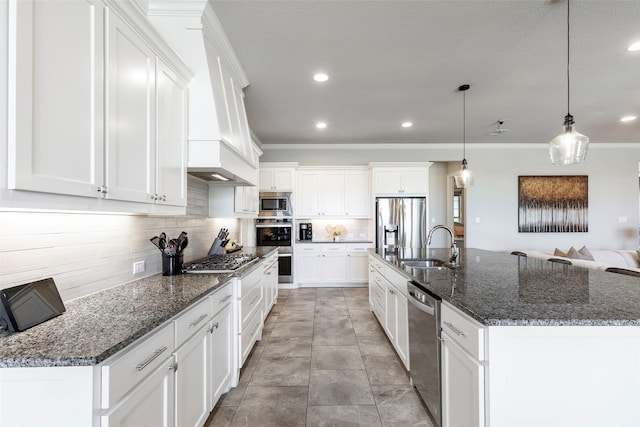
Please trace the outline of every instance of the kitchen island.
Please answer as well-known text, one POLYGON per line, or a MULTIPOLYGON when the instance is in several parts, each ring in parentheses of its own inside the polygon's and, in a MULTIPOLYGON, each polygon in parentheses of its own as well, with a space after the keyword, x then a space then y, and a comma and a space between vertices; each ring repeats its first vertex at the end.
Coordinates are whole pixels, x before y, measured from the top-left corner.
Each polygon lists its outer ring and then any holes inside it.
POLYGON ((467 333, 465 338, 478 340, 479 356, 456 365, 458 371, 451 372, 449 335, 456 335, 443 324, 443 426, 457 424, 447 419, 447 414, 468 411, 475 412, 471 425, 499 427, 528 426, 640 426, 640 282, 637 278, 500 253, 471 249, 461 250, 459 264, 455 269, 429 270, 404 267, 402 259, 431 258, 448 259, 448 249, 412 250, 388 250, 371 250, 371 258, 384 261, 385 268, 414 281, 443 300, 443 313, 452 313, 470 324, 477 325, 478 337, 467 333), (468 396, 445 396, 453 374, 455 381, 462 379, 468 396))

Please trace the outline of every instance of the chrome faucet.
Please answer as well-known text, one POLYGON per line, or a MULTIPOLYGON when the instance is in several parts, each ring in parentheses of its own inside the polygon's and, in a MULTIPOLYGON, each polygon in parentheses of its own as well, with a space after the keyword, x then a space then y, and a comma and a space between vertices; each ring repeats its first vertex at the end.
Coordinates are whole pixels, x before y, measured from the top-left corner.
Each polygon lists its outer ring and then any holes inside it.
POLYGON ((449 234, 451 239, 451 244, 449 258, 449 263, 453 265, 458 265, 459 251, 456 245, 451 229, 443 225, 435 225, 429 232, 427 238, 427 247, 429 247, 431 243, 433 233, 438 229, 442 229, 446 230, 449 234))

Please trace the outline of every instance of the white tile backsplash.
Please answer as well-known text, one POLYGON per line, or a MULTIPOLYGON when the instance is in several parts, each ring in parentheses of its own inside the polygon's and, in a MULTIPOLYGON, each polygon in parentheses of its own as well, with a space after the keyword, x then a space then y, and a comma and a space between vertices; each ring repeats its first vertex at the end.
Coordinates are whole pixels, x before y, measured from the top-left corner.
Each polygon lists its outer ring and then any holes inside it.
POLYGON ((182 230, 188 233, 189 243, 184 256, 186 262, 206 255, 214 238, 221 227, 230 228, 230 238, 240 241, 244 246, 251 246, 253 220, 218 219, 208 218, 208 194, 207 183, 190 177, 188 183, 190 204, 187 209, 188 216, 157 216, 21 212, 0 212, 0 289, 9 287, 53 276, 64 301, 83 296, 124 283, 161 272, 161 256, 159 250, 148 240, 163 231, 171 238, 178 236, 182 230), (145 273, 132 275, 132 263, 144 260, 146 265, 145 273))

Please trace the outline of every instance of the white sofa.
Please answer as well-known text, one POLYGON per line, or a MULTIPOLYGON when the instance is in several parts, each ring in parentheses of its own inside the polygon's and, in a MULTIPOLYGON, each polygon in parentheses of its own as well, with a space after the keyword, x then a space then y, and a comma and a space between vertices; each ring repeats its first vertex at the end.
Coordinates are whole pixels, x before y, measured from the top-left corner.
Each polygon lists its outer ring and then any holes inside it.
POLYGON ((620 268, 640 272, 640 259, 636 250, 589 250, 594 259, 593 261, 589 260, 564 257, 554 255, 554 250, 547 251, 533 250, 518 250, 513 253, 519 253, 526 254, 527 257, 543 259, 556 259, 569 261, 572 265, 582 267, 601 270, 605 270, 610 267, 620 268))

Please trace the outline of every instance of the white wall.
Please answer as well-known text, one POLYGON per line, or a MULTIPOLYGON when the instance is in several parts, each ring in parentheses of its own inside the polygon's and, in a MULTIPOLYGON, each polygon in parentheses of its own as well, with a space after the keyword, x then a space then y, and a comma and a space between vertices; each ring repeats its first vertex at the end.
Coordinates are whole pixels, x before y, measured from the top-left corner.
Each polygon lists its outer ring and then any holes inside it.
POLYGON ((552 249, 556 247, 567 249, 571 246, 579 247, 586 245, 592 249, 638 249, 639 220, 638 163, 640 159, 640 151, 637 147, 623 148, 608 148, 604 146, 592 146, 585 164, 568 166, 554 166, 549 163, 545 150, 538 148, 494 150, 474 150, 468 157, 475 176, 474 187, 468 189, 467 212, 468 247, 480 247, 499 250, 519 249, 552 249), (518 175, 589 175, 589 233, 517 233, 518 175), (627 223, 619 223, 619 217, 627 217, 627 223), (478 216, 480 223, 474 222, 478 216))
MULTIPOLYGON (((549 160, 547 144, 467 144, 467 159, 475 177, 474 185, 467 189, 466 226, 467 247, 509 251, 515 249, 548 249, 587 245, 590 249, 638 249, 638 231, 640 223, 638 180, 638 164, 640 160, 640 144, 592 143, 586 162, 582 165, 552 166, 549 160), (518 175, 589 175, 589 233, 517 233, 518 175), (618 223, 618 217, 627 217, 627 223, 618 223)), ((437 144, 334 145, 328 148, 292 146, 278 145, 264 145, 261 161, 296 161, 303 165, 330 164, 366 164, 372 161, 426 161, 439 162, 460 161, 462 147, 437 144)), ((446 170, 432 166, 430 173, 430 192, 447 182, 437 176, 439 172, 446 174, 446 170)), ((430 210, 437 210, 436 200, 448 203, 440 195, 432 194, 430 210)))

